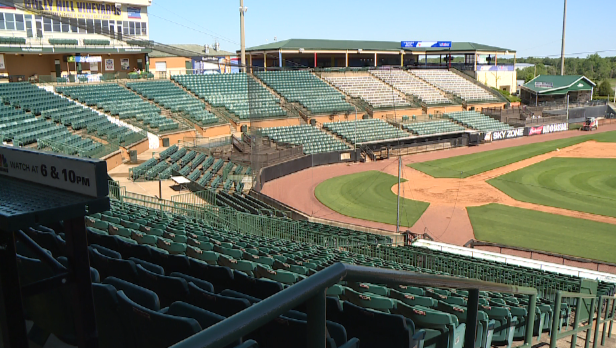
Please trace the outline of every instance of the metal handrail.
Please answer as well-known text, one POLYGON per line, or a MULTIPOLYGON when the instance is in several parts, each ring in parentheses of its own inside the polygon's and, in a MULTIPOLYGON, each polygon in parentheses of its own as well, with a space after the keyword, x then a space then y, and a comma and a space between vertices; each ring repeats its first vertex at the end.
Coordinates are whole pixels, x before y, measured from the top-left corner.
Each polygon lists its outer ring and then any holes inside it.
POLYGON ((611 337, 613 322, 615 318, 616 302, 616 296, 598 296, 598 302, 596 295, 575 293, 562 291, 557 291, 551 330, 550 348, 555 348, 557 340, 568 337, 571 337, 571 348, 576 347, 577 333, 586 331, 585 348, 589 348, 593 324, 593 320, 595 327, 593 343, 593 348, 596 348, 599 336, 599 326, 604 323, 602 335, 601 345, 604 345, 608 322, 610 323, 608 337, 611 337), (571 298, 577 300, 573 324, 571 330, 560 332, 560 312, 563 298, 571 298), (582 299, 591 299, 590 304, 590 311, 586 325, 578 326, 580 322, 580 315, 583 303, 582 299), (604 300, 605 302, 605 313, 602 320, 601 316, 604 300), (596 310, 596 318, 593 318, 596 310))
POLYGON ((530 295, 529 301, 527 327, 524 345, 519 347, 531 347, 537 295, 537 290, 533 288, 516 286, 448 276, 436 275, 336 263, 300 282, 184 340, 172 346, 172 348, 222 348, 302 304, 307 303, 308 348, 324 348, 326 335, 325 330, 326 323, 325 306, 326 289, 343 280, 359 282, 360 281, 391 285, 418 285, 436 287, 443 287, 469 290, 468 311, 468 318, 464 343, 466 347, 474 347, 478 308, 479 290, 530 295))

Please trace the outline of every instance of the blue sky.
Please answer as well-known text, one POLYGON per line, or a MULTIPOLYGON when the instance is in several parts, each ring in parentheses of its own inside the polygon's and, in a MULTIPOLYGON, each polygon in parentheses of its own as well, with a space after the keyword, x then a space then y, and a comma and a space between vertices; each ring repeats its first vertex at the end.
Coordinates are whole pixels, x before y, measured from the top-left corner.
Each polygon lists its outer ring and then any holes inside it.
MULTIPOLYGON (((314 0, 303 2, 273 0, 243 0, 248 8, 246 16, 246 43, 247 47, 273 42, 275 36, 279 41, 292 38, 375 40, 399 41, 404 40, 440 40, 477 42, 516 50, 519 56, 560 56, 563 7, 563 0, 519 0, 514 2, 477 0, 404 1, 398 0, 369 1, 361 0, 352 1, 342 0, 334 1, 314 0)), ((222 49, 233 51, 239 49, 239 0, 212 1, 208 0, 154 0, 149 8, 150 20, 150 38, 155 41, 168 44, 186 43, 201 44, 212 44, 217 37, 222 49)), ((567 38, 565 50, 567 54, 613 50, 599 54, 606 56, 616 56, 616 42, 612 39, 616 26, 613 22, 616 5, 615 0, 569 0, 567 12, 567 38)))

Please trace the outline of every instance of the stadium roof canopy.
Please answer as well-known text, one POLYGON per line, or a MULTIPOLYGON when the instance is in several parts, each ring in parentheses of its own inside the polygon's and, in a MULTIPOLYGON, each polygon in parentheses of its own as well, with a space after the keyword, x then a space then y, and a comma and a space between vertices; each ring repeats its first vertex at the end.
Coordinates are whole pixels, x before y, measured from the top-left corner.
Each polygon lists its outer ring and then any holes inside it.
POLYGON ((216 50, 210 46, 209 53, 205 53, 205 48, 203 45, 193 44, 172 44, 170 45, 164 45, 172 50, 166 50, 169 51, 173 51, 173 47, 177 49, 177 54, 173 54, 166 52, 159 51, 155 49, 149 54, 150 58, 177 57, 186 57, 190 55, 192 57, 217 57, 236 56, 235 53, 222 50, 216 50))
POLYGON ((582 75, 567 75, 563 76, 559 75, 539 75, 527 83, 522 86, 523 89, 527 89, 531 94, 544 95, 563 95, 570 92, 585 91, 592 91, 596 84, 586 77, 582 75))
POLYGON ((252 47, 246 49, 247 52, 282 51, 292 50, 295 51, 302 49, 308 51, 341 51, 354 50, 377 51, 382 52, 386 51, 397 52, 403 51, 410 52, 417 52, 422 54, 431 52, 452 54, 459 53, 473 53, 477 52, 505 54, 507 52, 514 54, 515 50, 469 42, 452 42, 452 48, 424 47, 402 48, 400 41, 368 41, 346 40, 330 40, 308 39, 290 39, 252 47))

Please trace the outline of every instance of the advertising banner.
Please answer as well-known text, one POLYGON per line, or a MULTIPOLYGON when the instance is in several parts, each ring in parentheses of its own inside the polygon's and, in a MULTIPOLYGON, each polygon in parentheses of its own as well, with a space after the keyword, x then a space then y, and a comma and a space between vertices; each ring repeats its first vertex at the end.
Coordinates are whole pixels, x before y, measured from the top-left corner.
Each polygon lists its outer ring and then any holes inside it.
POLYGON ((0 54, 0 70, 2 70, 6 69, 4 57, 4 54, 0 54))
POLYGON ((516 138, 524 136, 524 132, 525 128, 521 127, 509 130, 497 131, 493 131, 491 135, 493 141, 503 140, 516 138))
POLYGON ((477 71, 514 71, 514 66, 512 65, 496 65, 498 66, 492 65, 478 65, 477 67, 477 71))
POLYGON ((543 126, 526 127, 524 130, 524 136, 531 136, 543 134, 547 134, 564 131, 568 130, 568 123, 556 123, 558 124, 542 125, 543 126))
POLYGON ((27 13, 34 13, 38 15, 42 12, 43 14, 60 17, 75 18, 100 19, 122 19, 122 8, 114 3, 97 2, 87 1, 61 1, 39 0, 23 0, 23 7, 27 13))
POLYGON ((404 48, 426 47, 443 48, 451 48, 452 46, 452 42, 450 41, 401 41, 401 47, 404 48))
POLYGON ((67 61, 71 63, 97 63, 102 62, 102 57, 100 56, 69 56, 68 58, 67 56, 67 61))
POLYGON ((128 70, 130 69, 130 65, 129 60, 128 58, 122 58, 121 61, 121 69, 124 70, 128 70))

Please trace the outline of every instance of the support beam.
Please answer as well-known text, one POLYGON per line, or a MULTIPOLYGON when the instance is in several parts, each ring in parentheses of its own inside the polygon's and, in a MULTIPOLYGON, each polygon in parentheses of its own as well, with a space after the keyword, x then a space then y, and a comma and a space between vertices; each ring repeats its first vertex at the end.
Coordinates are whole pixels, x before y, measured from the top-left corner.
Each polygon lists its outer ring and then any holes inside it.
POLYGON ((282 68, 284 66, 283 61, 282 52, 283 51, 279 50, 279 67, 282 68))
POLYGON ((376 68, 377 64, 377 54, 375 51, 374 56, 374 65, 376 68))
POLYGON ((316 69, 317 65, 317 54, 315 51, 314 56, 314 66, 316 69))
POLYGON ((267 54, 265 51, 263 54, 264 65, 263 63, 264 70, 267 70, 267 54))
POLYGON ((245 45, 245 38, 244 19, 245 13, 247 9, 245 8, 243 4, 243 0, 240 0, 240 34, 241 38, 240 42, 241 48, 241 71, 246 73, 245 45))
POLYGON ((404 53, 401 53, 400 60, 400 66, 403 67, 404 65, 404 53))
POLYGON ((349 65, 349 54, 348 50, 346 50, 345 57, 345 67, 348 67, 349 65))
POLYGON ((566 22, 567 2, 567 0, 565 0, 564 3, 563 25, 562 37, 561 54, 561 75, 564 75, 565 65, 565 56, 564 58, 565 52, 565 40, 566 22))

